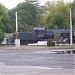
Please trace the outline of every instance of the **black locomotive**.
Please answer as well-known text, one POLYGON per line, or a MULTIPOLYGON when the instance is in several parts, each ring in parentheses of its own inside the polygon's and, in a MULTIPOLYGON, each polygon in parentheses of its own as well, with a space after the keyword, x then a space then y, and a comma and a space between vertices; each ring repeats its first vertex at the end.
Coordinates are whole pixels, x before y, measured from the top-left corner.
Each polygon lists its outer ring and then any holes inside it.
MULTIPOLYGON (((19 32, 19 36, 18 37, 20 40, 21 44, 35 43, 38 41, 41 41, 50 39, 54 39, 54 37, 58 32, 60 35, 60 37, 65 38, 69 39, 68 40, 68 44, 69 43, 70 37, 70 30, 66 28, 60 29, 49 29, 51 30, 44 28, 46 27, 38 27, 34 28, 32 32, 19 32)), ((12 42, 14 42, 15 38, 16 38, 16 34, 13 34, 12 42)), ((75 42, 75 38, 73 33, 73 42, 75 42)))

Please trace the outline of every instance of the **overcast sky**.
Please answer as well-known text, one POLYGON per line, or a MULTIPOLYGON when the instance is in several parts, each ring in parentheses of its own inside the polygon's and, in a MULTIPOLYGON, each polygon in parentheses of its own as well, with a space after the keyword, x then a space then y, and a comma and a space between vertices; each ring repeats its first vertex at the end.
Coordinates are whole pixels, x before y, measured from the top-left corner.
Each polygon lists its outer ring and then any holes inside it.
MULTIPOLYGON (((4 5, 6 5, 4 6, 10 9, 13 8, 19 3, 25 1, 23 0, 0 0, 0 4, 1 3, 4 5)), ((41 5, 44 5, 46 1, 54 1, 52 0, 40 0, 41 5)), ((73 1, 71 0, 63 0, 66 1, 73 1)), ((55 1, 56 1, 57 0, 55 0, 55 1)))

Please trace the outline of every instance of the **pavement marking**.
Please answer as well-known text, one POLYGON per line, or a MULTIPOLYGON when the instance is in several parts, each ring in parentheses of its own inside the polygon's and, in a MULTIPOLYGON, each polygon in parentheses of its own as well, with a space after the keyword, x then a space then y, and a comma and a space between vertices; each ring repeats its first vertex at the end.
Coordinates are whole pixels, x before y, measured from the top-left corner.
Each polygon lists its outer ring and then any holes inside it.
POLYGON ((55 54, 57 52, 49 51, 37 51, 33 53, 42 54, 53 54, 54 53, 55 54))

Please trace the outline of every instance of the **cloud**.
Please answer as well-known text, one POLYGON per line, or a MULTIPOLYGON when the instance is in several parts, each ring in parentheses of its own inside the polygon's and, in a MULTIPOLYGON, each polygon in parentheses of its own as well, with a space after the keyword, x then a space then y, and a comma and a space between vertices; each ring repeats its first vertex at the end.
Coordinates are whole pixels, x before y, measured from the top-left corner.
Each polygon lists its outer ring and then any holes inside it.
POLYGON ((17 4, 24 1, 25 0, 0 0, 0 4, 1 2, 4 6, 5 5, 6 8, 10 9, 16 7, 17 4))

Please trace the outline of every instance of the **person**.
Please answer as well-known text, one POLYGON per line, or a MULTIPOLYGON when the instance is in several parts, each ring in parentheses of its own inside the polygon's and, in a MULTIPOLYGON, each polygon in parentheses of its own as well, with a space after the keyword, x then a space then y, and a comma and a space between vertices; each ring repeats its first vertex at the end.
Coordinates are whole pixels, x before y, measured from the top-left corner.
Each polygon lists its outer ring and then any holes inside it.
POLYGON ((9 39, 6 39, 7 44, 9 47, 9 39))

